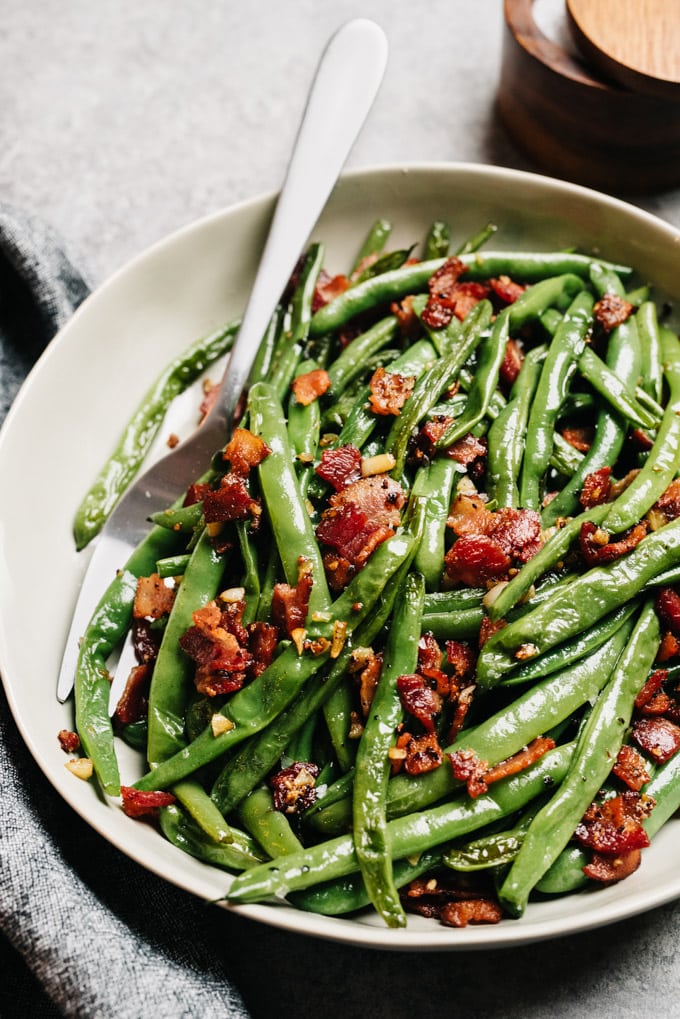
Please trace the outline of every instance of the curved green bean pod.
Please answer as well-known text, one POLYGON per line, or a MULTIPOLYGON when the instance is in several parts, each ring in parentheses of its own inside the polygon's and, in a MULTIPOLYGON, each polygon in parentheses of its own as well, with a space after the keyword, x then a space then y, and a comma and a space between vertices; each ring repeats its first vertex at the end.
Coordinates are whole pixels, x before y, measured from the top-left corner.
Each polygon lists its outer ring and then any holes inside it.
POLYGON ((432 590, 438 586, 442 577, 445 546, 446 523, 450 507, 453 485, 460 472, 460 467, 455 461, 441 457, 435 459, 419 473, 414 488, 425 501, 425 518, 422 538, 414 559, 414 569, 423 575, 427 589, 432 590))
POLYGON ((122 494, 136 475, 160 428, 168 407, 174 398, 185 389, 211 364, 231 347, 240 324, 239 319, 194 343, 187 351, 172 361, 147 392, 127 424, 115 450, 104 465, 76 512, 74 523, 74 535, 77 549, 83 549, 100 530, 122 494))
MULTIPOLYGON (((578 361, 579 372, 614 410, 633 424, 643 428, 656 428, 659 424, 657 417, 637 401, 633 394, 617 374, 606 365, 591 348, 586 347, 578 361)), ((632 320, 631 328, 636 329, 635 320, 632 320)))
POLYGON ((242 802, 238 812, 241 822, 269 857, 273 858, 302 850, 302 844, 294 832, 286 815, 274 807, 271 790, 266 786, 260 786, 252 791, 242 802))
POLYGON ((372 904, 389 927, 404 927, 406 919, 393 879, 391 854, 387 832, 386 797, 391 764, 388 753, 403 713, 397 689, 397 680, 400 675, 416 672, 425 580, 418 574, 409 574, 398 596, 379 680, 356 755, 353 800, 353 824, 354 846, 361 873, 372 904))
POLYGON ((161 809, 159 819, 161 828, 165 836, 173 845, 199 860, 230 871, 243 871, 256 865, 264 859, 264 855, 251 837, 235 829, 230 829, 234 839, 231 843, 217 842, 206 836, 175 804, 161 809))
POLYGON ((444 221, 434 221, 430 226, 423 247, 423 259, 426 261, 438 258, 443 258, 447 256, 449 252, 451 237, 449 226, 444 221))
POLYGON ((304 345, 309 335, 313 298, 323 258, 324 250, 321 244, 312 244, 306 256, 300 276, 291 301, 289 328, 283 331, 274 350, 266 380, 273 388, 282 401, 285 396, 292 379, 304 345))
MULTIPOLYGON (((514 333, 533 319, 542 319, 550 308, 556 313, 565 312, 572 301, 584 288, 584 280, 574 273, 549 276, 530 287, 509 307, 510 321, 510 328, 514 333)), ((560 315, 558 327, 562 320, 560 315)))
POLYGON ((641 347, 644 352, 641 367, 641 388, 658 403, 661 402, 663 391, 663 360, 661 346, 661 340, 657 315, 656 307, 653 301, 645 301, 640 306, 635 315, 638 329, 641 347))
POLYGON ((356 271, 366 259, 372 256, 376 256, 380 254, 388 240, 392 230, 392 225, 388 220, 382 219, 377 219, 372 225, 359 250, 352 265, 352 274, 356 271))
POLYGON ((522 915, 532 889, 568 843, 579 821, 604 782, 618 753, 631 717, 635 698, 644 682, 653 663, 660 641, 659 623, 650 601, 642 610, 629 641, 607 685, 596 702, 580 735, 567 775, 556 794, 536 817, 528 829, 521 848, 499 892, 500 902, 512 916, 522 915))
POLYGON ((332 384, 328 394, 336 399, 355 378, 365 372, 365 363, 366 359, 393 341, 398 331, 398 322, 395 316, 391 315, 381 320, 351 341, 328 367, 327 371, 332 384))

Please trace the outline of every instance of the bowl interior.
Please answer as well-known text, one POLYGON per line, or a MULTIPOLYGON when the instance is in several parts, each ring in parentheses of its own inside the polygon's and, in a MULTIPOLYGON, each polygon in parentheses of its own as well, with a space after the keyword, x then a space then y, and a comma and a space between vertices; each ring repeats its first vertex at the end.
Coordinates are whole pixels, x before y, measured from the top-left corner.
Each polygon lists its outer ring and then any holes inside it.
MULTIPOLYGON (((149 826, 130 820, 100 796, 92 783, 81 783, 66 771, 56 736, 60 728, 73 728, 72 705, 59 706, 54 693, 64 637, 88 553, 75 553, 71 530, 74 511, 102 462, 115 446, 120 428, 164 365, 188 344, 241 312, 273 207, 272 196, 265 196, 202 220, 164 240, 126 266, 86 301, 39 361, 17 399, 0 434, 0 474, 4 483, 0 512, 0 667, 15 718, 33 755, 57 791, 104 837, 155 873, 208 900, 221 896, 229 877, 178 852, 149 826), (36 591, 41 603, 39 639, 36 635, 36 591)), ((421 241, 434 218, 449 222, 455 239, 464 239, 490 221, 499 229, 489 248, 549 250, 572 247, 632 265, 666 297, 680 296, 680 235, 669 226, 632 207, 588 190, 534 175, 488 167, 449 164, 384 167, 350 173, 338 185, 313 235, 325 245, 328 271, 345 272, 372 222, 380 216, 395 224, 390 246, 406 246, 421 241)), ((645 865, 622 885, 585 895, 532 905, 523 919, 490 927, 453 931, 413 917, 406 931, 387 931, 376 918, 330 919, 301 913, 284 905, 247 907, 244 912, 263 921, 318 936, 383 947, 452 949, 510 944, 575 931, 617 919, 680 895, 680 879, 672 852, 680 822, 671 822, 645 854, 645 865)), ((196 392, 179 400, 162 438, 172 431, 186 432, 196 415, 196 392)), ((134 754, 123 752, 123 777, 133 779, 138 771, 134 754)))

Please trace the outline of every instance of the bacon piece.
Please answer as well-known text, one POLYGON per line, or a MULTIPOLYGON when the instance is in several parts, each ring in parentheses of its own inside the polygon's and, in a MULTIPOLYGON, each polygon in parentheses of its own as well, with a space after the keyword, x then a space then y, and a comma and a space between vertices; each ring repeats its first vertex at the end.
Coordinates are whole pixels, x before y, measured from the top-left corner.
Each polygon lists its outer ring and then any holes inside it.
POLYGON ((461 260, 455 256, 447 259, 441 267, 433 274, 428 283, 429 295, 426 306, 421 316, 423 322, 432 329, 442 328, 450 323, 455 314, 455 289, 460 276, 468 270, 461 260))
POLYGON ((663 636, 657 656, 657 662, 665 662, 672 658, 676 657, 680 652, 680 640, 668 630, 663 636))
POLYGON ((632 304, 614 293, 607 292, 594 304, 593 313, 596 320, 606 332, 610 332, 616 327, 624 323, 629 317, 634 309, 632 304))
POLYGON ((315 312, 335 298, 339 296, 347 290, 350 282, 346 275, 339 274, 331 277, 326 271, 322 269, 318 277, 312 300, 312 312, 315 312))
POLYGON ((658 763, 666 763, 680 748, 680 727, 664 717, 645 717, 634 722, 631 732, 631 736, 641 749, 647 753, 658 763))
POLYGON ((406 757, 404 761, 404 768, 409 775, 419 775, 433 770, 440 766, 443 761, 443 754, 435 733, 430 732, 418 737, 410 736, 406 745, 406 757))
POLYGON ((378 544, 392 536, 393 528, 377 525, 369 521, 368 515, 352 502, 348 504, 325 511, 316 530, 318 541, 336 550, 341 557, 335 564, 335 569, 345 560, 347 567, 361 565, 366 560, 378 544))
POLYGON ((644 759, 631 745, 625 744, 620 749, 612 772, 631 789, 637 792, 650 780, 650 776, 646 769, 644 759))
POLYGON ((364 717, 367 717, 376 691, 379 680, 382 667, 383 658, 382 654, 375 654, 372 650, 359 674, 359 693, 362 710, 364 717))
POLYGON ((213 601, 193 613, 193 624, 180 638, 180 646, 197 664, 194 680, 197 690, 209 696, 233 692, 241 688, 246 678, 246 671, 253 663, 252 655, 246 646, 248 635, 240 621, 243 610, 243 603, 222 608, 213 601))
POLYGON ((453 640, 447 640, 446 645, 447 660, 453 667, 455 679, 460 683, 470 678, 474 670, 475 662, 475 655, 473 650, 469 645, 453 640))
POLYGON ((585 562, 589 566, 613 561, 636 547, 647 534, 647 526, 646 522, 640 522, 620 537, 618 541, 610 541, 609 533, 598 527, 593 522, 587 521, 582 524, 579 539, 581 554, 585 562))
POLYGON ((526 285, 521 284, 514 281, 506 275, 502 275, 499 277, 491 278, 487 281, 492 293, 505 304, 513 304, 521 294, 527 289, 526 285))
POLYGON ((486 455, 487 451, 487 443, 485 439, 479 439, 471 433, 468 434, 450 446, 445 451, 445 455, 449 458, 465 466, 468 466, 486 455))
POLYGON ((173 794, 161 791, 144 791, 128 786, 121 786, 122 807, 125 814, 132 818, 157 815, 160 808, 174 803, 176 799, 173 794))
POLYGON ((608 502, 611 497, 611 468, 605 466, 589 474, 585 477, 583 487, 579 497, 580 504, 586 509, 608 502))
POLYGON ((169 613, 172 608, 175 597, 175 591, 172 585, 167 585, 156 572, 147 577, 138 578, 133 608, 133 618, 137 619, 156 620, 169 613))
POLYGON ((486 504, 483 499, 458 493, 452 504, 447 520, 447 524, 457 536, 486 534, 492 525, 493 513, 486 508, 486 504))
POLYGON ((503 917, 503 910, 499 904, 488 898, 478 898, 455 902, 448 902, 442 906, 439 916, 441 923, 447 926, 459 928, 465 927, 469 924, 495 924, 500 922, 503 917))
POLYGON ((390 311, 397 319, 399 327, 400 333, 405 339, 415 339, 420 330, 420 322, 413 309, 413 296, 409 295, 399 302, 393 302, 390 307, 390 311))
POLYGON ((454 303, 454 314, 460 321, 464 320, 472 309, 482 300, 489 296, 489 287, 480 282, 471 281, 457 283, 452 293, 452 299, 454 303))
POLYGON ((280 627, 288 636, 292 636, 294 631, 305 626, 309 605, 310 596, 313 585, 312 573, 301 569, 296 586, 291 586, 286 583, 276 583, 273 590, 271 611, 274 623, 280 627))
POLYGON ((360 451, 350 443, 335 449, 327 449, 323 450, 320 463, 316 468, 316 473, 323 479, 329 482, 335 490, 339 491, 361 478, 361 463, 362 457, 360 451))
POLYGON ((435 732, 433 717, 441 711, 442 700, 439 694, 429 686, 423 676, 416 674, 400 675, 397 680, 397 689, 402 706, 406 712, 418 720, 428 732, 435 732))
POLYGON ((654 805, 654 800, 632 791, 628 791, 602 802, 595 802, 589 807, 575 831, 575 838, 583 845, 602 853, 617 855, 632 849, 641 849, 649 845, 649 839, 640 821, 649 815, 654 805))
POLYGON ((461 583, 474 587, 482 586, 489 580, 499 578, 506 574, 511 564, 511 559, 494 539, 482 534, 472 534, 459 538, 447 552, 444 560, 446 576, 454 583, 461 583))
POLYGON ((332 507, 339 507, 351 502, 365 513, 368 519, 376 525, 397 528, 401 521, 400 512, 406 501, 406 494, 398 482, 386 475, 379 475, 360 479, 332 496, 329 501, 332 507))
POLYGON ((261 438, 248 429, 239 428, 234 431, 230 440, 222 452, 222 459, 230 464, 232 473, 243 478, 248 476, 252 468, 258 466, 271 454, 271 450, 261 438))
POLYGON ((459 691, 457 696, 455 710, 448 733, 448 742, 452 744, 463 727, 465 719, 473 700, 476 689, 476 684, 469 684, 459 691))
POLYGON ((250 494, 243 478, 233 473, 228 473, 222 477, 219 488, 215 490, 210 490, 204 495, 203 504, 206 523, 220 523, 238 520, 245 520, 251 517, 259 516, 260 510, 259 501, 253 498, 250 494))
POLYGON ((466 784, 468 796, 475 798, 487 792, 488 787, 484 777, 488 769, 487 762, 481 760, 474 751, 462 749, 448 754, 452 769, 454 778, 466 784))
POLYGON ((123 692, 117 704, 115 711, 115 720, 122 725, 132 724, 146 717, 148 709, 148 697, 151 679, 152 669, 149 664, 142 664, 133 668, 130 672, 123 692))
POLYGON ((594 435, 594 429, 590 426, 573 426, 563 428, 561 432, 563 439, 576 449, 584 453, 589 451, 594 435))
POLYGON ((331 379, 326 369, 315 369, 309 372, 297 376, 291 384, 297 403, 303 406, 308 406, 329 390, 331 385, 331 379))
POLYGON ((190 506, 202 501, 206 492, 210 491, 211 487, 209 483, 196 483, 189 485, 183 502, 183 506, 190 506))
POLYGON ((152 626, 152 621, 133 618, 131 629, 132 644, 138 664, 152 664, 156 660, 162 637, 162 631, 152 626))
POLYGON ((621 854, 615 855, 606 855, 594 852, 590 863, 583 868, 584 874, 590 879, 605 885, 613 884, 624 879, 637 870, 641 862, 641 849, 631 849, 621 854))
POLYGON ((493 513, 491 524, 487 534, 498 543, 502 550, 512 559, 521 563, 527 563, 542 547, 540 514, 532 510, 504 507, 493 513))
MULTIPOLYGON (((511 338, 506 341, 506 347, 504 357, 500 368, 499 377, 505 391, 509 392, 517 378, 523 364, 524 356, 521 346, 513 339, 511 338)), ((493 281, 490 281, 492 288, 496 292, 493 285, 493 281)))
POLYGON ((252 659, 252 663, 249 668, 249 672, 252 677, 257 677, 270 665, 273 660, 278 642, 278 627, 263 621, 256 621, 248 625, 248 649, 252 659))
POLYGON ((319 773, 319 768, 315 763, 301 762, 296 762, 272 776, 269 781, 273 794, 274 808, 288 815, 298 814, 313 804, 316 799, 316 792, 315 783, 319 773))
POLYGON ((549 737, 537 737, 526 747, 511 757, 487 770, 483 777, 487 786, 495 782, 523 771, 538 761, 547 752, 555 747, 555 741, 549 737))
POLYGON ((402 407, 413 391, 416 376, 405 376, 397 372, 388 372, 380 365, 373 374, 369 382, 370 394, 369 401, 371 410, 376 414, 384 416, 399 416, 402 407))
POLYGON ((656 509, 662 512, 667 521, 680 517, 680 479, 675 478, 670 484, 655 505, 656 509))
POLYGON ((430 681, 438 694, 446 698, 451 692, 451 677, 441 668, 443 655, 440 647, 432 631, 421 634, 418 645, 418 662, 417 671, 421 676, 430 681))
POLYGON ((636 697, 635 702, 635 708, 641 709, 651 702, 661 689, 668 676, 668 670, 664 669, 657 669, 648 678, 636 697))
POLYGON ((417 462, 425 458, 430 459, 435 455, 437 442, 443 436, 454 419, 450 416, 439 414, 432 417, 423 425, 412 439, 410 445, 410 456, 417 462))
POLYGON ((491 637, 506 625, 505 620, 492 621, 489 617, 485 615, 482 620, 479 633, 478 644, 480 649, 491 637))
POLYGON ((671 632, 675 636, 680 638, 680 595, 671 587, 662 587, 658 593, 655 607, 660 619, 671 632))
POLYGON ((66 753, 73 753, 80 748, 80 738, 76 732, 64 729, 63 729, 58 732, 58 741, 62 750, 66 753))

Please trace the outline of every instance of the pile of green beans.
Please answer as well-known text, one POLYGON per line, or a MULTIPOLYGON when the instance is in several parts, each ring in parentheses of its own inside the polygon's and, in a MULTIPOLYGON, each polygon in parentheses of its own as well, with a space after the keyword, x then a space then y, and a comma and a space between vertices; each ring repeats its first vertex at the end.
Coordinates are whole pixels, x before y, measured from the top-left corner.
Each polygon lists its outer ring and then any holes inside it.
MULTIPOLYGON (((338 916, 372 906, 391 928, 408 922, 400 889, 417 877, 455 870, 488 870, 506 917, 520 917, 532 897, 576 892, 590 884, 583 871, 590 854, 573 841, 577 825, 600 790, 621 791, 611 767, 630 735, 637 695, 657 666, 662 636, 655 591, 680 579, 680 519, 661 516, 655 505, 680 472, 680 342, 630 268, 577 253, 480 252, 496 229, 491 223, 453 249, 448 224, 432 223, 415 260, 416 246, 385 252, 392 225, 378 219, 349 267, 345 291, 314 311, 325 252, 313 244, 274 317, 254 365, 242 425, 264 442, 269 453, 248 477, 249 493, 262 506, 258 519, 206 525, 201 502, 156 513, 149 535, 104 593, 82 641, 75 684, 75 725, 102 789, 111 798, 121 791, 116 739, 144 748, 143 776, 133 784, 139 794, 172 793, 175 802, 156 811, 160 832, 179 849, 233 875, 224 897, 235 904, 285 898, 300 909, 338 916), (278 585, 297 586, 302 562, 313 578, 305 627, 280 637, 272 662, 233 693, 210 696, 195 689, 193 661, 179 645, 197 611, 227 591, 241 591, 244 626, 270 622, 278 585), (340 586, 316 526, 336 501, 332 487, 317 471, 324 453, 347 446, 358 450, 364 475, 386 474, 404 493, 399 523, 340 586), (541 520, 541 541, 531 558, 469 587, 449 580, 446 558, 458 539, 449 523, 456 496, 470 495, 490 513, 530 511, 541 520), (144 718, 115 732, 107 708, 107 662, 130 629, 137 578, 154 574, 174 579, 176 595, 171 612, 153 625, 160 637, 144 718), (440 641, 439 674, 451 683, 454 663, 444 652, 444 641, 460 643, 471 655, 472 706, 452 730, 453 707, 439 704, 429 722, 409 715, 398 680, 418 674, 423 642, 440 641), (524 288, 510 299, 488 286, 468 312, 437 328, 430 325, 428 283, 454 252, 465 265, 463 281, 481 283, 505 277, 524 288), (462 753, 494 768, 545 735, 550 749, 528 766, 473 795, 448 761, 462 753), (638 544, 602 565, 586 567, 578 544, 583 525, 595 526, 604 543, 616 540, 644 520, 650 529, 638 544), (277 809, 269 779, 292 764, 308 764, 315 789, 302 808, 277 809), (442 760, 422 773, 401 766, 399 735, 436 736, 442 760), (397 412, 381 414, 370 403, 372 376, 378 367, 410 384, 397 412), (605 467, 621 485, 595 506, 580 503, 587 477, 605 467), (597 320, 598 302, 610 295, 631 305, 626 319, 610 330, 597 320), (295 399, 294 380, 321 370, 327 387, 308 404, 295 399), (370 701, 356 677, 367 662, 378 663, 370 701), (480 441, 486 455, 458 456, 456 443, 480 441), (522 351, 514 379, 505 374, 510 349, 522 351), (568 439, 573 427, 590 438, 579 450, 568 439), (429 447, 421 445, 427 424, 440 426, 429 447)), ((79 510, 75 533, 80 547, 94 534, 135 471, 171 397, 230 344, 236 323, 197 344, 166 370, 126 428, 124 439, 79 510)), ((658 803, 643 825, 651 838, 680 805, 679 753, 651 773, 645 791, 658 803)), ((217 456, 203 480, 216 485, 229 466, 217 456)))

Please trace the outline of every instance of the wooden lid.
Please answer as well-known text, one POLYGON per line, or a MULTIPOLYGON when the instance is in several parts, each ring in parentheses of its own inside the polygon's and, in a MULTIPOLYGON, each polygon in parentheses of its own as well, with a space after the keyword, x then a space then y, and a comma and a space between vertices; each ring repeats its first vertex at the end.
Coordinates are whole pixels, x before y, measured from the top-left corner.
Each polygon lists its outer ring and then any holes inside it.
POLYGON ((577 45, 593 66, 626 88, 634 91, 680 101, 680 0, 574 0, 565 0, 571 30, 577 45))
MULTIPOLYGON (((680 185, 680 102, 666 96, 627 88, 608 77, 594 65, 546 36, 533 17, 533 0, 504 0, 505 23, 500 85, 497 94, 497 107, 503 124, 514 141, 536 162, 537 168, 556 176, 619 194, 648 193, 680 185)), ((583 7, 602 8, 609 5, 609 0, 584 0, 583 7)), ((631 0, 631 6, 637 11, 654 0, 631 0)), ((626 0, 611 0, 618 13, 626 4, 626 0)), ((668 0, 670 7, 680 9, 680 0, 668 0)))

